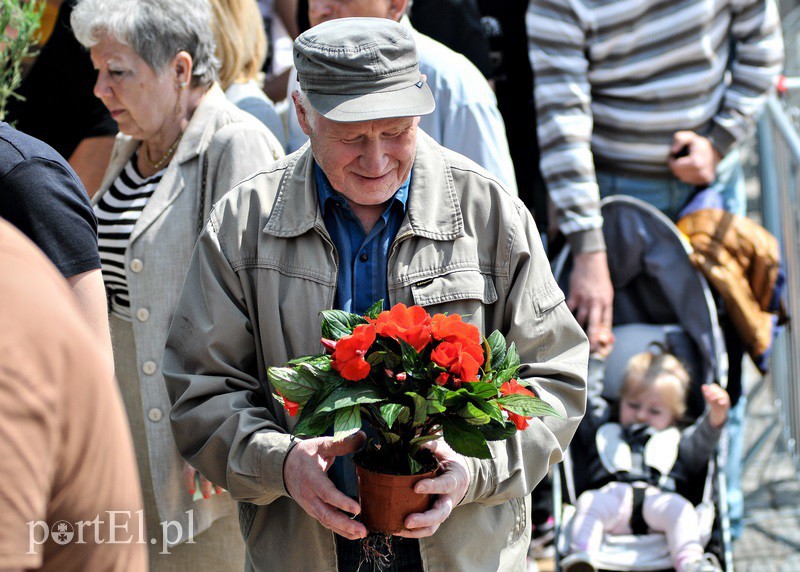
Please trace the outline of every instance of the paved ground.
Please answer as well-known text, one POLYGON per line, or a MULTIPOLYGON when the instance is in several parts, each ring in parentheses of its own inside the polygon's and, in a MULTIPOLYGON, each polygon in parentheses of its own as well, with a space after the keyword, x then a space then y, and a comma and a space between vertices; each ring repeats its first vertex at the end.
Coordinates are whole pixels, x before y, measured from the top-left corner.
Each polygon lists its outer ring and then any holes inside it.
POLYGON ((745 496, 745 529, 743 535, 734 545, 734 564, 737 572, 800 571, 800 482, 794 460, 787 450, 779 421, 769 380, 759 386, 756 377, 750 377, 755 380, 748 409, 745 452, 750 452, 750 459, 745 466, 743 474, 743 489, 745 496), (763 437, 762 444, 753 447, 763 437))

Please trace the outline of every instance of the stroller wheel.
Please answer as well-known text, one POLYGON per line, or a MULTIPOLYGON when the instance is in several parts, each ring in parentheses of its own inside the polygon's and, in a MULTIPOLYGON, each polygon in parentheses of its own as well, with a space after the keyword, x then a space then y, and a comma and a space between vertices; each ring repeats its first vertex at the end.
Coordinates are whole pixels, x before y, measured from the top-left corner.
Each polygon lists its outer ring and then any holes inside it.
POLYGON ((561 561, 561 570, 564 572, 595 572, 596 568, 592 562, 588 554, 584 552, 578 552, 580 553, 575 553, 568 556, 561 561))

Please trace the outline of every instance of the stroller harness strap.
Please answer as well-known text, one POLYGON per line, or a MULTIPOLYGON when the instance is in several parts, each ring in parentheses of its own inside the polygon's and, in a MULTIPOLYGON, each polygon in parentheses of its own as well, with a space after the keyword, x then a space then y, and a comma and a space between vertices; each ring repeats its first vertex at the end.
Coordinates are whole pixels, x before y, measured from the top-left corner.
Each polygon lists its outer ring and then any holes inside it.
POLYGON ((636 535, 643 535, 648 533, 649 528, 643 516, 643 507, 647 485, 646 483, 637 482, 632 484, 633 498, 633 504, 630 524, 632 532, 636 535))
POLYGON ((623 427, 617 423, 605 423, 598 428, 595 441, 600 459, 605 469, 619 481, 632 483, 640 481, 656 486, 664 490, 674 490, 675 484, 670 475, 677 461, 681 435, 679 430, 673 427, 660 431, 641 425, 623 427))

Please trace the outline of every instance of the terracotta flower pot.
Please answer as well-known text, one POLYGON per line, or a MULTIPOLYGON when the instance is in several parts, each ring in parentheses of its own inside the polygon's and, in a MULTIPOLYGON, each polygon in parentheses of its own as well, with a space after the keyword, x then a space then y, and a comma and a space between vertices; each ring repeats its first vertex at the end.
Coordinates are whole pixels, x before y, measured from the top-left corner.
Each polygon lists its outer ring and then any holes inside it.
POLYGON ((427 511, 433 503, 433 495, 415 493, 413 487, 418 481, 435 476, 438 468, 426 473, 411 475, 397 475, 380 473, 368 470, 356 464, 358 479, 359 498, 361 506, 360 519, 370 532, 395 533, 405 529, 404 521, 409 514, 427 511))

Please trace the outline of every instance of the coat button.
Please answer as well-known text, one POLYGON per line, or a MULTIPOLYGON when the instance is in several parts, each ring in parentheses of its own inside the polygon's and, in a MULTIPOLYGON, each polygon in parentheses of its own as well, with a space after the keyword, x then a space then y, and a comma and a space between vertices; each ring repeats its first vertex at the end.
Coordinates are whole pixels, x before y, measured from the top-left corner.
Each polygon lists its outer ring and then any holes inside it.
POLYGON ((137 258, 138 259, 133 259, 130 263, 130 268, 134 273, 138 273, 142 270, 143 266, 143 262, 141 260, 137 258))
POLYGON ((139 308, 136 312, 136 316, 139 321, 144 322, 148 320, 149 316, 149 311, 145 308, 139 308))
POLYGON ((157 408, 153 408, 149 410, 148 415, 149 420, 153 422, 157 422, 161 420, 163 415, 161 410, 157 408))
POLYGON ((157 369, 156 363, 152 361, 147 361, 143 363, 142 368, 143 372, 148 375, 151 375, 155 373, 157 369))

